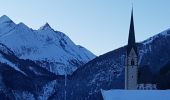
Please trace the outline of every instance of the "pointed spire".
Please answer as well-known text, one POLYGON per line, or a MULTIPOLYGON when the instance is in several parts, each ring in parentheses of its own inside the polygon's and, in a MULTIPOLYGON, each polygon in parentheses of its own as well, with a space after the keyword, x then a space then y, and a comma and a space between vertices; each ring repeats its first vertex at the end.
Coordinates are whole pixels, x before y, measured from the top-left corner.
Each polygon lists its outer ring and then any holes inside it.
POLYGON ((132 9, 131 16, 131 20, 130 25, 129 34, 128 45, 136 44, 135 43, 135 33, 134 26, 133 13, 133 7, 132 9))
MULTIPOLYGON (((135 38, 135 33, 134 26, 133 13, 133 8, 132 6, 131 16, 130 27, 129 32, 128 45, 128 51, 127 49, 128 53, 129 53, 132 48, 136 49, 136 48, 135 44, 136 46, 135 38)), ((136 51, 136 50, 135 49, 135 51, 136 51)))

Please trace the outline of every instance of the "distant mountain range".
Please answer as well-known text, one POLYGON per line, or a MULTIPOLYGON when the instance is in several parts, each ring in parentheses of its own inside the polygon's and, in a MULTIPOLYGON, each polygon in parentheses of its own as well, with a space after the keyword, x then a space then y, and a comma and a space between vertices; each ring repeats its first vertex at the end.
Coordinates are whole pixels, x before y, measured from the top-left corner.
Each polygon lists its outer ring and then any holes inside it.
POLYGON ((76 70, 79 67, 96 57, 95 55, 83 47, 78 45, 75 45, 71 39, 63 33, 55 30, 51 28, 49 24, 47 23, 39 29, 38 30, 34 30, 30 28, 23 23, 15 24, 10 18, 5 15, 1 17, 0 18, 0 43, 4 44, 5 45, 13 51, 16 56, 22 59, 29 59, 37 62, 41 66, 58 75, 62 75, 65 74, 65 70, 67 69, 67 73, 70 74, 76 70))
MULTIPOLYGON (((34 30, 30 28, 23 23, 15 24, 11 19, 4 15, 5 16, 0 17, 0 98, 4 100, 62 100, 64 99, 65 88, 67 93, 67 100, 102 100, 100 89, 124 89, 124 76, 125 56, 126 46, 121 47, 117 49, 97 57, 92 53, 83 47, 75 44, 63 33, 52 29, 48 23, 39 29, 38 30, 34 30), (65 76, 64 76, 66 70, 68 75, 67 78, 67 84, 66 89, 65 86, 65 76)), ((142 42, 138 43, 138 48, 140 57, 139 60, 140 69, 139 70, 141 75, 140 76, 139 82, 146 83, 157 83, 158 89, 170 89, 170 46, 170 28, 142 42)))

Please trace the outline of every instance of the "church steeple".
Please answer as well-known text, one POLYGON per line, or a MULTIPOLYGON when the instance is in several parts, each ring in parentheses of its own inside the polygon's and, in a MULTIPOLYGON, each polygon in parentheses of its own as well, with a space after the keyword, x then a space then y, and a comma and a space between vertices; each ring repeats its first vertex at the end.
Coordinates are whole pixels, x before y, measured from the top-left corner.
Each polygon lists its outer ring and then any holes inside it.
POLYGON ((137 52, 136 47, 135 34, 134 24, 133 13, 133 9, 132 7, 131 16, 130 26, 129 33, 128 43, 127 50, 127 54, 129 54, 132 48, 136 51, 134 52, 137 52))
POLYGON ((137 48, 135 38, 134 22, 133 17, 133 9, 132 7, 131 18, 130 24, 129 35, 127 48, 126 55, 126 60, 125 64, 126 62, 125 73, 125 89, 132 90, 137 89, 138 72, 138 59, 137 48))

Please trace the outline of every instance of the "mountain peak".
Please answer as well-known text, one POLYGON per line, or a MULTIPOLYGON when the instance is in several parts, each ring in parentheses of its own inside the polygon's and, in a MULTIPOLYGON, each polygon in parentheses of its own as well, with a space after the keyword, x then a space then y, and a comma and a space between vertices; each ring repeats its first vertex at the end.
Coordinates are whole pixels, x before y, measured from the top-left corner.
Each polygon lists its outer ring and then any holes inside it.
POLYGON ((47 23, 45 23, 41 28, 40 26, 40 30, 52 29, 50 25, 47 23))
POLYGON ((49 23, 45 23, 45 25, 43 26, 50 27, 49 23))
POLYGON ((0 23, 11 22, 13 21, 8 17, 9 16, 4 15, 0 17, 0 23))
POLYGON ((28 28, 29 30, 29 27, 22 22, 21 22, 18 24, 17 25, 23 28, 28 28))

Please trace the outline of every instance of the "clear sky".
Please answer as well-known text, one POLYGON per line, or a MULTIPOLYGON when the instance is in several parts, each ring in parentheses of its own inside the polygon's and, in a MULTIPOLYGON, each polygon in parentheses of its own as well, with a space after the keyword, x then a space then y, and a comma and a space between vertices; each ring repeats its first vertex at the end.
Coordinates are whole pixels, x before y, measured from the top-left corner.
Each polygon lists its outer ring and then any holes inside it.
MULTIPOLYGON (((17 23, 22 22, 34 29, 38 29, 41 26, 47 22, 56 30, 64 32, 67 35, 77 44, 79 44, 85 47, 97 55, 100 55, 120 47, 127 44, 127 42, 129 27, 131 7, 131 0, 0 0, 0 15, 6 15, 10 17, 13 21, 17 23)), ((133 0, 134 10, 134 16, 136 35, 136 39, 138 42, 146 39, 170 27, 170 0, 133 0)))

